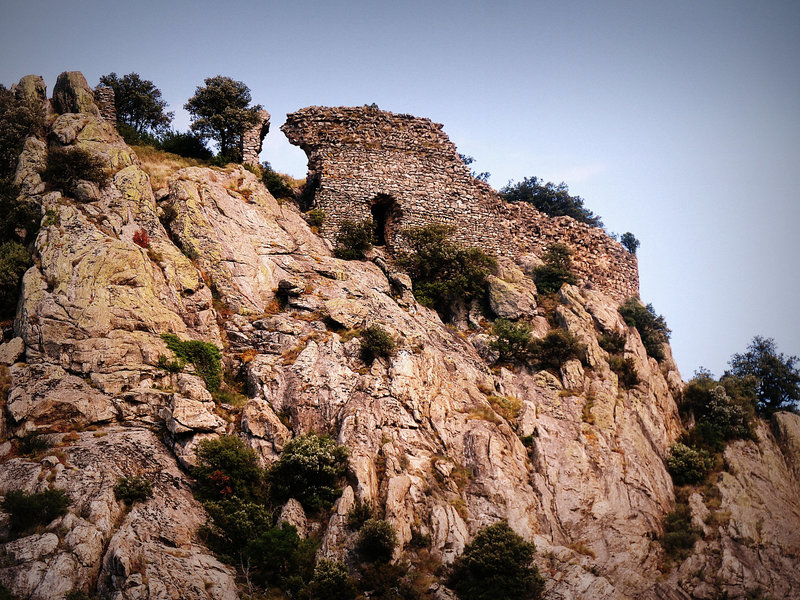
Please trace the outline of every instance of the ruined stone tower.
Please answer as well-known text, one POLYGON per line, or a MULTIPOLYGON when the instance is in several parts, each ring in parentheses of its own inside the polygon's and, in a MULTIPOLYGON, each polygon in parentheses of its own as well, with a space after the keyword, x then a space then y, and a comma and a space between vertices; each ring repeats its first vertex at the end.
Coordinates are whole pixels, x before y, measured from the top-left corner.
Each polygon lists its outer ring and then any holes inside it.
POLYGON ((620 300, 638 293, 638 270, 636 258, 603 231, 566 217, 551 218, 525 203, 508 204, 487 184, 474 178, 440 125, 428 119, 382 111, 372 106, 335 108, 312 106, 290 114, 281 129, 292 143, 301 147, 308 156, 308 180, 315 189, 313 205, 326 213, 321 233, 334 241, 343 220, 360 221, 371 218, 375 225, 375 240, 392 252, 402 248, 401 229, 435 222, 454 226, 454 240, 466 245, 481 248, 498 255, 515 256, 528 252, 541 255, 552 242, 566 243, 572 250, 575 269, 586 281, 620 300))

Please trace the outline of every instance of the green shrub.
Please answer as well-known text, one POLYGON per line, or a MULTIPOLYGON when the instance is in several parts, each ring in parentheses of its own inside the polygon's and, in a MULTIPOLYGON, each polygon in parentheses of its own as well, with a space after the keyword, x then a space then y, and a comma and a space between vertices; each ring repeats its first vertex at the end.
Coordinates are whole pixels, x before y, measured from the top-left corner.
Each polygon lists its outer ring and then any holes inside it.
POLYGON ((391 335, 379 326, 374 324, 362 331, 360 336, 361 350, 361 356, 365 363, 371 364, 375 358, 380 357, 389 358, 395 351, 395 343, 391 335))
POLYGON ((26 244, 33 240, 38 232, 41 220, 41 209, 32 202, 19 198, 20 191, 18 187, 0 179, 0 241, 15 241, 26 244))
POLYGON ((624 387, 629 389, 634 387, 639 384, 640 380, 636 371, 633 359, 624 357, 613 355, 608 358, 608 363, 610 368, 618 377, 619 383, 624 387))
POLYGON ((356 591, 345 564, 339 561, 321 559, 314 569, 313 577, 308 587, 308 591, 310 600, 353 600, 356 596, 356 591))
POLYGON ((62 191, 66 194, 73 194, 79 181, 88 181, 101 186, 105 185, 108 179, 104 161, 98 156, 89 151, 79 147, 52 148, 48 151, 47 165, 41 177, 46 181, 51 189, 57 189, 62 191))
POLYGON ((374 225, 372 219, 368 219, 360 222, 345 220, 341 223, 337 237, 334 253, 337 258, 348 260, 363 260, 367 252, 373 247, 374 239, 373 235, 374 225))
POLYGON ((623 334, 616 332, 612 332, 602 335, 598 338, 598 342, 601 348, 610 354, 620 354, 624 352, 626 338, 623 334))
POLYGON ((306 213, 308 222, 310 226, 316 227, 320 227, 324 223, 326 216, 325 210, 320 209, 311 209, 306 213))
POLYGON ((572 272, 571 251, 565 244, 555 243, 549 245, 543 257, 544 265, 534 268, 534 279, 539 293, 554 293, 559 291, 564 284, 575 285, 578 281, 577 276, 572 272))
POLYGON ((295 526, 283 522, 281 526, 268 529, 247 544, 245 555, 249 563, 255 567, 254 580, 269 585, 277 584, 283 589, 291 592, 291 597, 296 597, 303 586, 303 581, 307 581, 312 577, 317 542, 312 539, 301 539, 298 535, 295 526))
POLYGON ((164 151, 184 157, 202 160, 210 160, 212 156, 212 152, 208 149, 202 139, 188 132, 168 131, 158 138, 156 147, 164 151))
POLYGON ((71 502, 71 498, 62 490, 52 488, 39 493, 28 493, 18 490, 13 490, 7 493, 2 503, 2 509, 10 514, 9 523, 11 532, 14 537, 18 537, 39 525, 45 525, 66 513, 67 508, 71 502))
POLYGON ((558 328, 552 330, 543 338, 531 341, 530 350, 532 358, 541 368, 559 371, 565 362, 572 359, 578 359, 582 360, 585 355, 586 347, 578 338, 565 329, 558 328))
POLYGON ((239 549, 243 549, 249 542, 257 538, 270 529, 272 524, 272 519, 269 511, 263 503, 244 500, 237 496, 229 496, 221 500, 204 502, 204 506, 214 527, 213 532, 217 537, 216 544, 217 549, 221 549, 223 554, 235 554, 239 549))
POLYGON ((672 445, 669 455, 666 460, 666 465, 675 485, 689 485, 701 482, 709 472, 713 465, 713 460, 708 452, 690 447, 679 442, 672 445))
POLYGON ((688 445, 693 445, 713 453, 721 452, 725 446, 725 442, 732 439, 753 439, 754 435, 751 423, 755 413, 755 390, 753 378, 724 375, 718 383, 708 372, 701 369, 685 387, 681 409, 686 420, 694 418, 695 424, 694 428, 684 433, 681 441, 688 445))
POLYGON ((118 479, 114 487, 115 499, 124 501, 128 504, 131 505, 137 501, 144 501, 153 495, 152 483, 145 478, 139 476, 127 477, 122 476, 118 479))
POLYGON ((286 182, 283 176, 273 170, 269 162, 265 162, 261 164, 263 168, 262 182, 269 191, 272 196, 276 199, 290 199, 294 197, 294 191, 286 182))
POLYGON ((666 515, 663 522, 663 533, 660 539, 661 544, 669 560, 675 562, 682 562, 691 554, 694 544, 700 537, 700 531, 692 525, 690 508, 686 502, 679 502, 674 510, 666 515))
POLYGON ((508 526, 507 522, 502 521, 479 531, 472 542, 466 546, 462 555, 454 562, 448 584, 458 595, 461 600, 520 600, 524 598, 536 599, 541 596, 544 586, 544 582, 535 565, 531 565, 535 549, 534 544, 526 542, 508 526))
POLYGON ((255 452, 244 444, 242 440, 234 436, 223 436, 216 439, 203 440, 197 450, 197 464, 191 471, 197 481, 195 492, 201 499, 217 500, 236 496, 246 501, 250 501, 263 497, 263 487, 264 473, 260 466, 255 452))
POLYGON ((364 559, 371 562, 390 562, 395 548, 397 544, 397 535, 395 529, 389 522, 380 519, 372 518, 365 522, 361 528, 356 543, 356 549, 360 556, 364 559))
POLYGON ((448 240, 455 228, 435 223, 426 226, 409 228, 401 231, 402 237, 406 240, 411 251, 398 256, 397 262, 407 271, 413 282, 413 293, 418 302, 426 306, 433 307, 444 319, 450 315, 457 304, 468 304, 474 300, 485 301, 487 277, 496 269, 497 262, 494 257, 477 248, 465 248, 448 240))
POLYGON ((28 432, 19 437, 18 444, 18 451, 20 455, 27 456, 32 456, 40 453, 50 448, 52 445, 48 440, 37 432, 28 432))
POLYGON ((374 517, 374 512, 371 506, 366 502, 356 501, 348 512, 347 517, 347 526, 352 530, 359 530, 366 522, 374 517))
POLYGON ((501 318, 494 321, 492 334, 497 338, 489 342, 489 347, 498 352, 500 362, 514 362, 526 364, 530 358, 531 334, 532 329, 527 323, 521 322, 517 323, 501 318))
POLYGON ((602 219, 584 206, 584 200, 579 196, 571 196, 567 185, 563 182, 557 185, 551 182, 544 183, 541 179, 534 176, 515 184, 510 182, 500 190, 501 197, 507 202, 528 202, 542 212, 550 216, 569 216, 581 222, 597 227, 603 227, 602 219))
POLYGON ((732 370, 728 374, 742 378, 751 377, 754 384, 754 395, 757 401, 757 407, 760 413, 767 416, 781 410, 797 410, 800 405, 800 370, 798 366, 800 359, 796 356, 786 356, 778 351, 774 339, 755 336, 744 353, 733 355, 729 362, 732 370))
POLYGON ((15 313, 20 293, 22 278, 24 274, 33 263, 30 253, 23 245, 14 241, 9 241, 0 245, 0 320, 13 317, 15 313))
POLYGON ((640 242, 631 232, 627 232, 621 235, 620 242, 630 253, 635 255, 637 250, 640 246, 640 242))
POLYGON ((628 325, 634 327, 638 330, 647 354, 660 362, 665 358, 663 346, 668 341, 671 331, 667 326, 664 317, 656 314, 652 304, 644 305, 636 298, 631 297, 617 309, 628 325))
POLYGON ((41 133, 45 119, 44 111, 41 103, 36 102, 30 103, 23 99, 17 98, 15 93, 0 84, 0 180, 7 180, 13 178, 17 165, 19 156, 23 148, 25 140, 31 133, 41 133))
POLYGON ((271 485, 271 494, 275 500, 282 503, 291 498, 295 498, 307 509, 314 511, 329 507, 342 492, 337 483, 346 472, 348 451, 344 446, 338 446, 332 438, 323 435, 310 434, 299 436, 287 443, 278 459, 268 470, 268 479, 271 485))
MULTIPOLYGON (((180 361, 193 364, 197 373, 204 381, 209 391, 216 391, 220 386, 222 370, 221 361, 221 351, 214 344, 200 341, 181 341, 175 334, 162 334, 162 338, 169 349, 173 351, 180 361)), ((167 363, 166 359, 162 362, 159 357, 159 367, 170 371, 171 365, 167 363)))

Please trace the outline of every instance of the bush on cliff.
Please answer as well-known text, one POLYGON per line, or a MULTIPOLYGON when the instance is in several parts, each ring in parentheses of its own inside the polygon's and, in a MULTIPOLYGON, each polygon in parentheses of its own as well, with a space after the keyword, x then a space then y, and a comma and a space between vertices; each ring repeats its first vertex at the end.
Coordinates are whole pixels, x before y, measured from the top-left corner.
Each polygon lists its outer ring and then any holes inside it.
POLYGON ((364 559, 371 562, 387 563, 391 560, 394 550, 397 545, 397 535, 395 529, 389 522, 379 519, 371 518, 360 528, 358 537, 356 541, 356 549, 360 556, 364 559))
POLYGON ((564 284, 575 285, 578 280, 572 269, 571 255, 572 251, 563 243, 554 243, 549 245, 543 257, 544 264, 534 269, 534 279, 538 292, 547 294, 559 291, 564 284))
POLYGON ((261 180, 272 196, 276 199, 290 199, 294 197, 294 190, 288 184, 284 177, 273 169, 268 161, 262 164, 262 173, 261 180))
POLYGON ((544 582, 536 566, 532 564, 535 547, 513 531, 505 520, 478 531, 473 541, 466 546, 463 553, 454 562, 448 584, 458 595, 461 600, 519 600, 540 598, 544 588, 544 582))
POLYGON ((390 334, 378 325, 374 324, 361 332, 361 356, 365 363, 371 364, 375 358, 380 357, 389 358, 395 351, 395 343, 390 334))
MULTIPOLYGON (((181 341, 175 334, 162 334, 162 338, 166 343, 167 347, 174 352, 181 364, 191 363, 199 376, 203 379, 209 391, 215 391, 220 387, 222 370, 221 359, 221 352, 217 346, 211 343, 199 341, 181 341)), ((159 367, 170 370, 173 364, 159 359, 159 367)))
POLYGON ((510 182, 500 190, 501 197, 507 202, 528 202, 540 211, 550 216, 569 216, 579 221, 595 227, 603 227, 602 219, 584 206, 584 200, 579 196, 573 196, 569 194, 568 186, 563 182, 557 185, 551 182, 544 183, 540 178, 534 177, 524 178, 519 184, 510 182))
POLYGON ((574 359, 582 360, 586 352, 586 345, 580 342, 578 338, 565 329, 558 328, 551 330, 544 338, 533 340, 530 345, 530 353, 532 358, 541 368, 559 371, 566 361, 574 359))
POLYGON ((374 229, 374 225, 371 219, 358 222, 349 220, 345 220, 341 222, 336 240, 336 245, 334 251, 335 257, 346 260, 364 260, 367 252, 372 249, 374 241, 373 233, 374 229))
POLYGON ((32 241, 38 232, 41 220, 41 211, 38 205, 20 198, 20 191, 18 187, 0 179, 0 244, 9 241, 15 241, 26 244, 32 241))
POLYGON ((663 347, 668 341, 671 332, 663 316, 656 314, 652 304, 643 305, 637 298, 631 297, 617 309, 628 325, 636 328, 640 335, 647 354, 660 362, 664 360, 665 356, 663 347))
POLYGON ((9 241, 0 245, 0 320, 11 318, 15 315, 23 275, 33 263, 31 255, 26 248, 16 241, 9 241))
POLYGON ((346 566, 343 562, 321 559, 317 564, 314 570, 312 579, 308 586, 309 600, 353 600, 356 596, 356 591, 346 566))
POLYGON ((755 336, 745 352, 733 355, 729 362, 731 367, 730 374, 739 377, 752 377, 755 385, 755 395, 759 412, 767 416, 779 410, 797 410, 800 405, 800 371, 797 366, 800 359, 795 356, 787 357, 777 351, 774 339, 755 336))
POLYGON ((514 362, 522 364, 527 364, 530 358, 531 350, 531 334, 532 328, 525 322, 516 323, 502 318, 494 321, 492 333, 496 338, 489 343, 489 347, 498 352, 500 362, 514 362))
POLYGON ((701 482, 706 476, 713 466, 713 458, 704 450, 699 450, 679 442, 672 445, 670 452, 666 460, 666 464, 675 485, 689 485, 701 482))
POLYGON ((404 229, 401 234, 412 251, 398 256, 398 263, 407 271, 413 282, 413 292, 415 297, 421 304, 434 308, 444 317, 451 315, 454 307, 459 303, 469 304, 472 300, 485 300, 487 276, 496 269, 497 262, 494 257, 477 248, 465 248, 449 240, 454 231, 453 227, 435 223, 429 225, 404 229))
POLYGON ((41 104, 28 102, 16 97, 15 93, 0 84, 0 181, 10 181, 15 173, 19 157, 24 145, 25 139, 33 133, 40 133, 44 123, 44 111, 41 104))
POLYGON ((95 154, 81 147, 50 148, 47 158, 47 165, 42 175, 43 180, 47 182, 50 189, 57 189, 66 194, 73 194, 79 181, 87 181, 101 186, 105 185, 109 177, 103 160, 95 154))
POLYGON ((201 499, 218 500, 234 496, 250 501, 264 498, 264 475, 254 451, 245 445, 242 440, 234 436, 223 436, 216 439, 202 440, 197 451, 197 463, 191 472, 197 481, 195 492, 201 499))
POLYGON ((282 503, 291 498, 297 499, 306 509, 315 511, 329 507, 341 493, 338 483, 346 472, 348 452, 344 446, 337 445, 333 439, 325 435, 308 434, 299 436, 287 443, 278 459, 270 468, 267 475, 270 486, 271 495, 276 502, 282 503))
POLYGON ((37 493, 29 493, 19 490, 12 490, 6 494, 1 506, 3 510, 9 513, 9 524, 12 537, 18 537, 39 525, 46 525, 58 517, 66 513, 67 507, 71 504, 71 499, 63 490, 53 488, 37 493))

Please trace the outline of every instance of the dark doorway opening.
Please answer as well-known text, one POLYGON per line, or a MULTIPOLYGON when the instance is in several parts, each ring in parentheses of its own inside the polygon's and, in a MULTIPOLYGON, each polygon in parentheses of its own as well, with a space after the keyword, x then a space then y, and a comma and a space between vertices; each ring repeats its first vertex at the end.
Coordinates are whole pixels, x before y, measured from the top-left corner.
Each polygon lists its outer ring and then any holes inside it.
POLYGON ((371 211, 374 228, 374 232, 375 245, 380 246, 385 246, 388 240, 391 240, 393 215, 396 205, 395 200, 390 196, 382 194, 376 197, 371 207, 371 211))

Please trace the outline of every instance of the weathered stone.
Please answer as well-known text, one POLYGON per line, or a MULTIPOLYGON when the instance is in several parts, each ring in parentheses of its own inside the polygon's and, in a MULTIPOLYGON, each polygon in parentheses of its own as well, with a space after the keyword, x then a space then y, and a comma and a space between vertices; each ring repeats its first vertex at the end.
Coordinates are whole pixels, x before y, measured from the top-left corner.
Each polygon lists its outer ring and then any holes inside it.
POLYGON ((498 317, 515 320, 525 316, 532 316, 536 310, 535 287, 531 281, 530 285, 532 289, 506 282, 497 277, 488 276, 488 296, 491 309, 498 317))
POLYGON ((0 364, 11 365, 17 362, 23 356, 25 349, 24 342, 21 338, 17 337, 7 342, 0 344, 0 364))
POLYGON ((27 75, 22 77, 18 83, 13 88, 17 99, 27 103, 43 104, 47 101, 46 92, 46 85, 43 78, 37 75, 27 75))
POLYGON ((20 187, 23 194, 28 196, 32 196, 40 194, 45 190, 45 186, 41 178, 41 172, 43 172, 46 166, 47 156, 47 148, 46 143, 34 136, 30 136, 26 140, 21 154, 17 164, 13 182, 20 187))
POLYGON ((293 498, 288 500, 281 510, 278 522, 279 525, 285 523, 294 526, 297 530, 299 537, 304 538, 308 536, 308 526, 306 516, 302 506, 296 499, 293 498))
POLYGON ((242 159, 242 163, 247 164, 256 165, 260 164, 259 157, 262 147, 262 143, 269 130, 270 120, 270 114, 263 109, 258 112, 258 121, 243 133, 241 151, 242 159))
POLYGON ((94 101, 93 93, 82 73, 75 71, 62 72, 59 76, 53 89, 53 107, 56 112, 61 114, 70 113, 87 113, 99 117, 100 113, 98 108, 94 101))
POLYGON ((392 251, 405 249, 399 232, 404 228, 437 222, 454 225, 453 238, 465 245, 486 249, 498 255, 512 257, 532 253, 540 256, 551 242, 564 243, 572 249, 575 269, 587 282, 620 301, 638 294, 638 270, 635 256, 599 228, 594 228, 568 217, 549 218, 527 203, 504 203, 489 185, 474 178, 440 125, 427 119, 382 111, 372 106, 332 108, 312 106, 290 114, 281 129, 292 143, 301 147, 308 155, 309 179, 318 183, 313 203, 327 214, 320 231, 326 237, 334 241, 343 220, 361 221, 373 217, 377 223, 379 242, 392 251))

